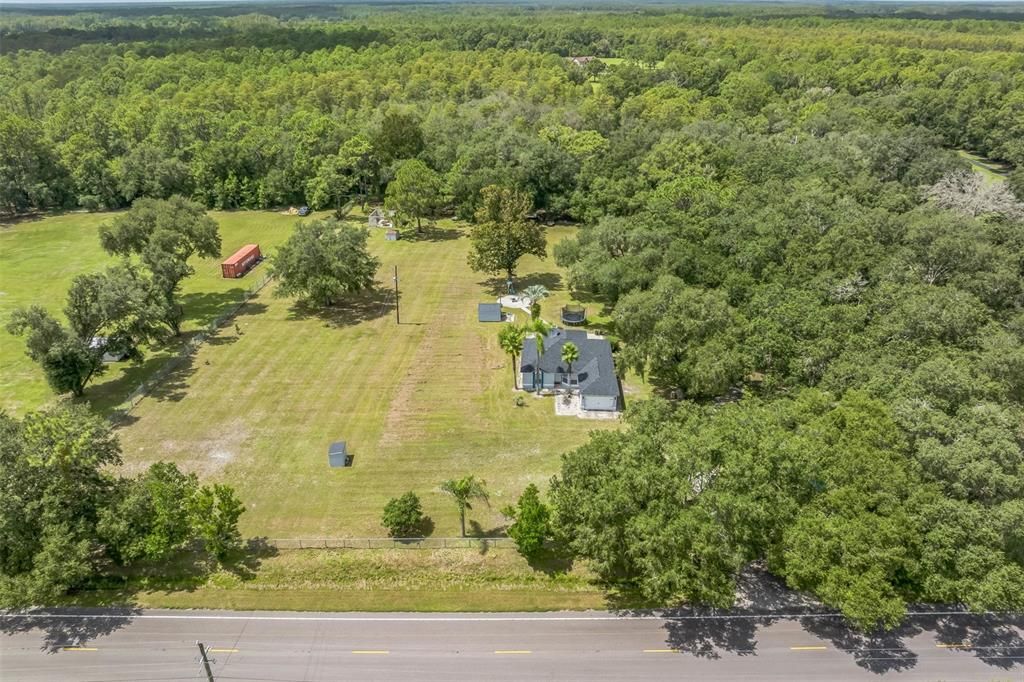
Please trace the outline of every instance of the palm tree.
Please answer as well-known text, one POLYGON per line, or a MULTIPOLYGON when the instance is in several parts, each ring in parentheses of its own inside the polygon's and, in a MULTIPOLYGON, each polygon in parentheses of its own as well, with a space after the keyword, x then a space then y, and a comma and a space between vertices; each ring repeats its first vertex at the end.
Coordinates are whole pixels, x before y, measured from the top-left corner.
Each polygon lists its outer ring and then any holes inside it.
MULTIPOLYGON (((544 341, 551 328, 546 322, 539 318, 535 318, 528 321, 524 327, 525 332, 533 332, 537 350, 537 361, 536 365, 539 366, 540 360, 544 353, 544 341)), ((537 386, 538 390, 543 387, 537 386)), ((537 367, 535 365, 535 373, 537 367)))
POLYGON ((532 304, 537 302, 546 297, 551 293, 542 285, 536 284, 525 288, 521 293, 523 297, 528 298, 532 304))
POLYGON ((489 496, 485 486, 485 482, 470 475, 459 479, 449 479, 441 483, 440 487, 441 491, 451 496, 455 501, 459 511, 462 537, 466 537, 465 511, 472 508, 470 500, 477 499, 483 500, 486 504, 489 496))
POLYGON ((543 353, 543 339, 551 330, 551 325, 541 319, 533 319, 526 323, 524 327, 527 332, 533 332, 538 338, 538 348, 539 352, 543 353))
POLYGON ((540 313, 540 300, 549 295, 549 291, 542 285, 532 285, 523 290, 522 295, 530 301, 530 313, 532 319, 539 319, 540 313))
POLYGON ((504 327, 499 331, 498 336, 499 344, 503 351, 510 355, 512 359, 513 383, 516 387, 516 362, 522 348, 526 332, 525 328, 513 325, 509 325, 504 327))
POLYGON ((577 346, 571 342, 565 342, 561 349, 561 360, 567 364, 567 375, 571 376, 572 363, 579 359, 579 351, 577 346))

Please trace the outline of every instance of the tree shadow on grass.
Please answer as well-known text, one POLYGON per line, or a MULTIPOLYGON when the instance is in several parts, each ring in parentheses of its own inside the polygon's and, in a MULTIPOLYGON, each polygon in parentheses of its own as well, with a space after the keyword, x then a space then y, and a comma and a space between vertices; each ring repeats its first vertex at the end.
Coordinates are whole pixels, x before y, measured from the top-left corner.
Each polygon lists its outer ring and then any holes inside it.
POLYGON ((549 576, 567 573, 573 568, 574 562, 573 556, 564 546, 555 544, 543 547, 536 555, 527 558, 528 565, 534 570, 542 572, 549 576))
POLYGON ((277 556, 279 552, 276 546, 270 544, 265 536, 249 538, 243 546, 236 551, 231 553, 221 564, 222 568, 244 581, 252 580, 256 575, 264 559, 277 556))
POLYGON ((109 635, 131 623, 134 617, 142 612, 137 607, 117 607, 119 608, 89 609, 85 608, 67 609, 34 609, 4 613, 0 618, 0 632, 9 635, 20 634, 38 630, 42 631, 42 642, 40 648, 49 653, 54 653, 65 647, 83 646, 99 638, 109 635))
POLYGON ((459 239, 463 234, 463 230, 452 227, 442 227, 434 225, 435 226, 427 226, 418 232, 413 228, 411 229, 407 228, 402 230, 401 235, 402 240, 413 242, 445 242, 459 239))
MULTIPOLYGON (((514 278, 513 283, 516 291, 521 292, 531 285, 540 285, 553 292, 563 289, 562 277, 559 273, 532 273, 514 278)), ((490 278, 476 283, 485 289, 487 294, 495 297, 507 295, 507 282, 504 276, 490 277, 490 278)))
POLYGON ((606 296, 583 290, 572 290, 572 296, 573 300, 587 307, 589 312, 600 306, 599 314, 603 316, 610 316, 613 311, 613 304, 606 296))
POLYGON ((479 551, 481 555, 485 555, 489 552, 492 544, 489 540, 505 537, 507 528, 505 525, 497 526, 486 530, 475 520, 469 520, 467 537, 480 540, 479 551))
POLYGON ((248 301, 239 308, 233 316, 200 344, 198 340, 204 331, 192 330, 175 337, 170 337, 154 347, 150 354, 140 363, 133 363, 110 369, 111 373, 121 371, 116 379, 89 387, 86 394, 91 405, 101 413, 109 415, 144 383, 151 384, 146 396, 164 400, 179 401, 186 395, 186 379, 194 372, 195 353, 185 354, 186 349, 206 344, 217 346, 233 343, 241 337, 237 321, 246 316, 263 314, 268 308, 265 304, 248 301))
POLYGON ((499 538, 506 536, 507 525, 496 526, 489 529, 485 530, 477 520, 468 520, 468 532, 467 536, 473 538, 499 538))
POLYGON ((183 294, 180 298, 180 302, 185 312, 187 319, 194 322, 198 327, 205 327, 243 300, 245 289, 238 287, 220 292, 200 292, 183 294))
POLYGON ((154 377, 151 381, 147 397, 161 401, 179 402, 187 395, 188 380, 195 372, 195 354, 188 354, 170 360, 163 375, 154 377))
POLYGON ((394 539, 402 544, 414 545, 433 534, 435 527, 433 519, 428 516, 423 516, 418 524, 414 527, 409 535, 394 539))
POLYGON ((661 602, 652 600, 645 596, 635 585, 628 583, 603 583, 606 609, 621 615, 634 615, 649 612, 665 605, 661 602))
POLYGON ((92 408, 103 414, 109 414, 117 407, 126 400, 130 393, 156 374, 170 359, 167 355, 149 355, 139 363, 128 363, 121 367, 109 368, 108 372, 112 374, 118 372, 116 378, 89 386, 85 393, 85 399, 92 408))
POLYGON ((375 287, 357 294, 348 295, 343 300, 333 306, 319 307, 302 300, 295 301, 289 312, 289 319, 306 319, 315 317, 334 327, 350 326, 382 317, 394 310, 394 296, 390 289, 375 287))

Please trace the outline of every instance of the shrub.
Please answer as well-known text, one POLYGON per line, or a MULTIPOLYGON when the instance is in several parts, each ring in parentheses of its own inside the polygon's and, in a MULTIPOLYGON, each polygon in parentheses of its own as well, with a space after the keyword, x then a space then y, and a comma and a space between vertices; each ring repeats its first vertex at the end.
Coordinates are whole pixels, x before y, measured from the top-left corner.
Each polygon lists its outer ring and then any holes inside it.
POLYGON ((410 491, 399 497, 391 499, 384 507, 382 518, 382 525, 388 530, 390 537, 410 537, 416 534, 420 528, 423 521, 423 515, 420 501, 417 495, 410 491))
POLYGON ((515 520, 508 532, 515 542, 518 550, 524 557, 531 558, 536 557, 542 550, 546 539, 550 536, 550 510, 540 499, 539 491, 535 484, 530 484, 524 491, 515 506, 506 508, 502 513, 515 520))

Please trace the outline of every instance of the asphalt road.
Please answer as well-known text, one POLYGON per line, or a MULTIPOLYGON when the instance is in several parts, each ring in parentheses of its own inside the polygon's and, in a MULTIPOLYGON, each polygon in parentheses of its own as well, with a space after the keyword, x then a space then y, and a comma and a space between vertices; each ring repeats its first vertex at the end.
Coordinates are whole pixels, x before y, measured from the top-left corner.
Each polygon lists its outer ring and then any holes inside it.
POLYGON ((339 680, 871 680, 883 677, 904 680, 1024 680, 1024 617, 974 616, 958 613, 915 614, 900 632, 868 639, 849 631, 836 616, 717 616, 636 614, 627 616, 598 612, 543 614, 337 614, 267 612, 78 610, 23 616, 0 615, 0 677, 4 680, 195 680, 204 678, 196 640, 209 647, 215 679, 266 681, 339 680))

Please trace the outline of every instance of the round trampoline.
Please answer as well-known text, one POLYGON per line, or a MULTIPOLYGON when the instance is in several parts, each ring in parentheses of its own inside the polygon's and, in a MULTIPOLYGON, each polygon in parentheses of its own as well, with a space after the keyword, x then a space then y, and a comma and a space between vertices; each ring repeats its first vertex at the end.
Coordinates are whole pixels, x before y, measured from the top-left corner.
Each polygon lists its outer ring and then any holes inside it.
POLYGON ((570 325, 580 325, 586 323, 586 308, 580 305, 570 304, 562 307, 561 312, 561 319, 563 324, 570 325))

